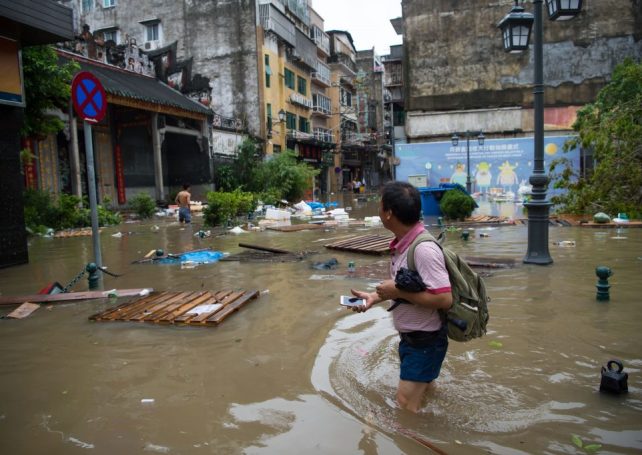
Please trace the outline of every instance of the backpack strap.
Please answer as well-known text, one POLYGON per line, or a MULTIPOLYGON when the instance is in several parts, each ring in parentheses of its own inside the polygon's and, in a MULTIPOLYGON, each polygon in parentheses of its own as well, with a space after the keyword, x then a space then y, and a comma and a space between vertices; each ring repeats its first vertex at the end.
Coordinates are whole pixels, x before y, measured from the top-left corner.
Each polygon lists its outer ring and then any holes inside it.
POLYGON ((421 243, 429 241, 434 241, 441 249, 441 246, 435 237, 427 231, 425 231, 417 236, 410 245, 408 249, 407 262, 407 266, 409 270, 416 272, 415 263, 415 250, 417 246, 421 243))

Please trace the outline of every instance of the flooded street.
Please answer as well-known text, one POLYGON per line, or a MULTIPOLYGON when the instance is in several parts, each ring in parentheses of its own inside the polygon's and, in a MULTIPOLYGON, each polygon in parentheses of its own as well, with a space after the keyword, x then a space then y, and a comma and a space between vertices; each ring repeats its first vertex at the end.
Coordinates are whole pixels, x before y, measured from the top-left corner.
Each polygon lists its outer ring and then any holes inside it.
MULTIPOLYGON (((107 299, 45 306, 24 320, 0 320, 0 454, 113 454, 156 453, 185 454, 289 453, 362 454, 427 453, 423 439, 449 454, 496 453, 587 453, 572 442, 575 434, 585 445, 600 444, 599 453, 625 454, 642 452, 642 311, 641 306, 642 230, 550 227, 552 266, 522 266, 528 228, 522 225, 476 230, 467 243, 450 233, 446 245, 465 256, 515 258, 517 267, 493 270, 486 281, 491 298, 489 332, 484 338, 465 343, 451 342, 435 396, 418 416, 397 411, 393 401, 398 379, 397 338, 388 313, 381 307, 359 315, 339 307, 339 297, 353 287, 365 289, 377 282, 377 277, 346 277, 347 261, 354 260, 358 270, 386 270, 387 258, 324 249, 329 241, 361 234, 388 234, 382 227, 286 232, 268 231, 201 239, 193 235, 203 223, 196 217, 194 226, 184 229, 171 219, 106 228, 101 235, 103 263, 122 278, 104 277, 103 289, 152 287, 157 291, 242 289, 263 291, 261 296, 215 327, 171 326, 129 322, 91 322, 87 317, 117 304, 107 299), (249 262, 225 261, 184 270, 178 265, 131 264, 154 248, 175 252, 207 247, 232 254, 243 252, 239 242, 297 251, 319 251, 300 262, 249 262), (621 359, 629 376, 629 395, 611 396, 599 393, 600 368, 613 358, 621 359), (612 267, 610 302, 596 302, 597 265, 612 267), (311 263, 336 258, 340 264, 333 270, 314 270, 311 263), (552 245, 563 240, 575 241, 575 248, 552 245), (129 233, 119 238, 111 236, 117 231, 129 233)), ((52 280, 66 285, 93 257, 91 237, 60 239, 34 238, 30 241, 30 264, 0 271, 1 295, 33 294, 52 280)), ((377 214, 377 202, 354 203, 350 216, 359 219, 377 214)), ((87 290, 87 281, 84 277, 73 290, 87 290)))

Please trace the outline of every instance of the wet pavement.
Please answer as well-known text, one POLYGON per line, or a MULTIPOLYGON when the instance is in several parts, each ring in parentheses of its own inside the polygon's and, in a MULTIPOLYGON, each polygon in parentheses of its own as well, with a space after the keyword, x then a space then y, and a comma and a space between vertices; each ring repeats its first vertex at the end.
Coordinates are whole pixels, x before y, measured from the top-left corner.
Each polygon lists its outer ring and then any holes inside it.
MULTIPOLYGON (((193 227, 185 229, 170 219, 106 228, 101 235, 103 261, 112 272, 125 274, 121 278, 104 277, 103 289, 152 287, 156 290, 258 289, 263 295, 214 328, 179 327, 129 322, 97 323, 87 317, 117 304, 109 299, 45 306, 24 320, 0 320, 0 454, 146 453, 197 454, 274 453, 375 454, 426 453, 425 440, 448 453, 587 453, 577 445, 601 444, 600 453, 639 453, 642 449, 642 403, 640 399, 642 359, 641 308, 642 229, 597 229, 550 227, 552 266, 523 266, 527 228, 521 225, 474 231, 468 243, 451 233, 446 244, 463 255, 517 259, 517 267, 493 270, 486 280, 491 297, 489 333, 483 338, 466 343, 451 342, 436 394, 422 413, 410 416, 394 406, 398 367, 395 333, 384 307, 356 315, 338 305, 339 297, 352 287, 367 288, 377 282, 377 270, 384 270, 388 258, 328 250, 322 246, 332 240, 367 233, 388 234, 382 227, 290 232, 267 231, 203 238, 194 237, 202 222, 197 217, 193 227), (318 253, 297 262, 220 262, 184 270, 177 264, 131 264, 154 248, 175 252, 207 247, 232 254, 242 252, 239 242, 297 251, 315 249, 318 253), (629 395, 612 396, 599 393, 600 368, 613 358, 621 359, 629 376, 629 395), (612 267, 610 302, 595 301, 598 264, 612 267), (335 258, 339 264, 335 270, 315 270, 311 263, 335 258), (358 269, 374 271, 348 278, 347 263, 352 260, 358 269), (553 242, 574 241, 574 247, 555 246, 553 242)), ((35 238, 30 241, 30 264, 0 271, 1 295, 32 294, 51 281, 68 282, 93 258, 91 237, 58 239, 35 238)), ((376 202, 356 202, 346 198, 353 218, 376 215, 376 202)), ((87 281, 83 278, 73 290, 87 290, 87 281)))

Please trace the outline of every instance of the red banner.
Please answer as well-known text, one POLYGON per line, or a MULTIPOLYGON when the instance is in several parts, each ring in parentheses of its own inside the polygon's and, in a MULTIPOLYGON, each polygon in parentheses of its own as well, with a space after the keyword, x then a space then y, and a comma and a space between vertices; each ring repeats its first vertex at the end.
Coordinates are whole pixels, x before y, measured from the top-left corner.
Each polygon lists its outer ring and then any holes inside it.
POLYGON ((121 149, 120 145, 116 145, 114 154, 115 160, 117 191, 118 202, 120 206, 126 203, 126 195, 125 186, 124 171, 122 157, 121 149))
POLYGON ((32 158, 28 160, 23 161, 23 166, 24 180, 25 188, 32 189, 37 189, 38 185, 36 164, 34 155, 33 150, 32 142, 30 138, 22 138, 22 150, 28 150, 32 158))

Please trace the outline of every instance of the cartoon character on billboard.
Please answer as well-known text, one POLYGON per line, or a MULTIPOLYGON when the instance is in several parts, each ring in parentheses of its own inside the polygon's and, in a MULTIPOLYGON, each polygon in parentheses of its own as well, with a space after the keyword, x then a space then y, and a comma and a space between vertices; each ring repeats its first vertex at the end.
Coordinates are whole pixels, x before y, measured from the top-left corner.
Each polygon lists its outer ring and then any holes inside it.
POLYGON ((513 185, 518 184, 518 179, 517 175, 514 171, 518 164, 517 162, 513 167, 507 160, 499 166, 499 173, 497 179, 497 184, 503 186, 505 191, 510 191, 513 185))
POLYGON ((491 184, 492 179, 492 175, 490 171, 491 166, 492 165, 482 160, 476 167, 475 180, 481 193, 484 194, 486 193, 491 184))
POLYGON ((465 167, 463 163, 456 162, 455 168, 450 180, 450 183, 453 183, 461 185, 465 187, 466 185, 466 176, 465 167))

